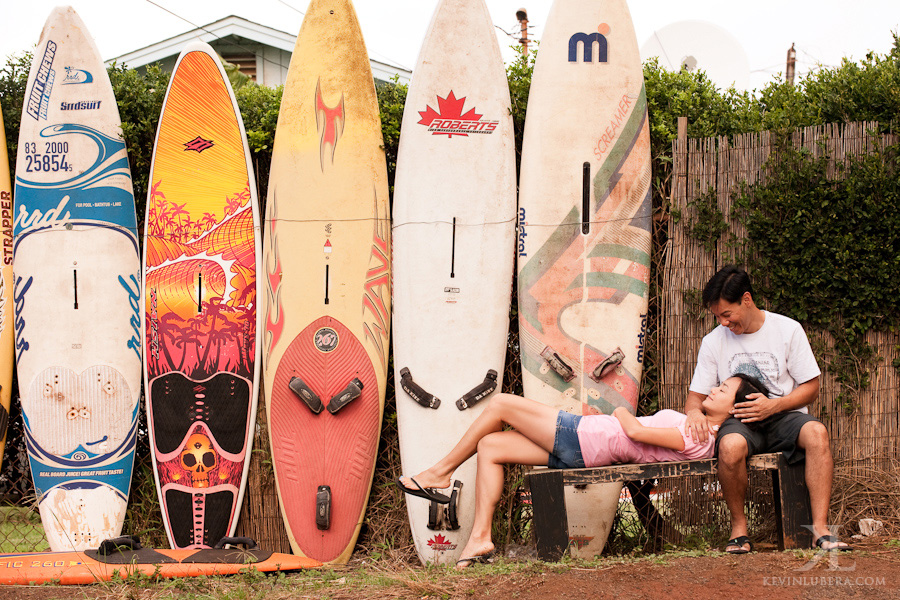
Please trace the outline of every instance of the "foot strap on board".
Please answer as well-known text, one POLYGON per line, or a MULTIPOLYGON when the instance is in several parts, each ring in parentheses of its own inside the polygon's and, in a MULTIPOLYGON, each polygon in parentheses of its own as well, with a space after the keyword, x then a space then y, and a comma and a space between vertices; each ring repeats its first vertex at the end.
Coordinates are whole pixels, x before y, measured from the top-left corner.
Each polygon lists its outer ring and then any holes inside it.
POLYGON ((438 398, 424 390, 421 386, 414 382, 410 370, 405 367, 400 370, 401 380, 401 388, 415 401, 424 407, 435 409, 439 407, 441 402, 438 398))
POLYGON ((457 408, 461 411, 473 406, 489 395, 497 389, 497 385, 498 373, 492 369, 487 372, 484 381, 456 401, 457 408))
POLYGON ((565 382, 568 382, 575 378, 575 370, 565 362, 559 354, 554 351, 551 347, 547 346, 542 351, 540 355, 548 364, 565 382))
POLYGON ((320 485, 317 490, 316 497, 316 513, 315 517, 317 528, 324 531, 330 529, 331 505, 331 490, 329 486, 325 485, 320 485))
POLYGON ((444 530, 457 530, 460 528, 458 515, 458 502, 463 483, 458 480, 454 480, 449 504, 440 504, 433 501, 429 503, 429 512, 428 529, 435 531, 444 530))
POLYGON ((129 535, 103 540, 97 550, 98 554, 106 556, 122 551, 122 549, 131 550, 138 550, 143 549, 138 537, 129 535))
POLYGON ((594 369, 590 376, 593 380, 599 383, 602 379, 620 365, 624 359, 626 354, 618 347, 594 369))
POLYGON ((447 520, 446 530, 456 530, 460 529, 458 517, 458 505, 459 497, 463 483, 457 479, 453 485, 453 490, 451 494, 451 500, 446 510, 447 520))
POLYGON ((315 415, 321 413, 324 407, 322 401, 300 377, 292 376, 289 382, 289 387, 308 407, 315 415))
POLYGON ((222 538, 214 547, 214 549, 224 549, 227 545, 234 546, 243 546, 247 550, 257 550, 260 548, 254 539, 247 537, 231 537, 227 536, 222 538))
POLYGON ((336 414, 339 410, 354 400, 360 397, 364 385, 358 378, 354 378, 344 389, 333 397, 329 402, 326 409, 332 414, 336 414))

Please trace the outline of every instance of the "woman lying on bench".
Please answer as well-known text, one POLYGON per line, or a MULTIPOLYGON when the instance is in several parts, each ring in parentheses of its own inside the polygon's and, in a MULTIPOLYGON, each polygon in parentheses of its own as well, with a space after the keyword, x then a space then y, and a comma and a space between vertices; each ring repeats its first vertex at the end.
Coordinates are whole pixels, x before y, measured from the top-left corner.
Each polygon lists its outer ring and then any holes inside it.
MULTIPOLYGON (((490 536, 493 514, 504 487, 504 464, 546 465, 552 468, 582 468, 624 463, 644 463, 704 459, 713 457, 715 438, 711 435, 705 443, 694 442, 684 428, 686 416, 676 411, 662 410, 651 416, 635 418, 626 408, 616 408, 612 415, 577 416, 531 400, 507 394, 499 394, 491 400, 450 453, 432 467, 413 477, 401 477, 397 483, 406 493, 441 503, 449 503, 449 496, 432 490, 449 488, 454 470, 477 452, 476 499, 474 522, 472 532, 457 564, 457 569, 465 568, 476 562, 483 562, 493 555, 494 546, 490 536), (503 431, 504 424, 514 429, 503 431)), ((729 416, 735 401, 747 401, 747 394, 768 393, 767 389, 751 376, 739 375, 730 378, 711 391, 701 405, 714 432, 729 416)))

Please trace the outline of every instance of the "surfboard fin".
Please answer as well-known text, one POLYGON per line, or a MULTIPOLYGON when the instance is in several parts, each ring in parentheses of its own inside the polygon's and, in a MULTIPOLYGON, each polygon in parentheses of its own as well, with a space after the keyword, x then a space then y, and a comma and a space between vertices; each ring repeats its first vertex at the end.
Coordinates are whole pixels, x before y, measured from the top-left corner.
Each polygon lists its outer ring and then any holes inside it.
POLYGON ((594 381, 598 382, 621 364, 625 357, 625 353, 618 347, 594 369, 590 376, 594 381))
POLYGON ((410 370, 405 367, 400 371, 401 379, 401 387, 411 398, 424 407, 429 408, 436 409, 440 406, 441 400, 426 391, 420 386, 414 382, 410 370))
POLYGON ((575 370, 570 366, 550 347, 546 346, 542 351, 540 355, 557 374, 566 382, 568 382, 575 378, 575 370))
POLYGON ((300 377, 294 376, 289 380, 289 387, 308 407, 315 415, 321 413, 324 407, 322 401, 300 377))
POLYGON ((481 383, 456 401, 457 408, 461 411, 473 406, 489 395, 497 389, 497 384, 498 374, 495 370, 491 369, 487 373, 482 383, 481 383))
POLYGON ((342 408, 360 396, 364 385, 358 378, 354 378, 344 389, 332 398, 327 405, 327 409, 331 414, 335 414, 342 408))
POLYGON ((325 485, 320 485, 317 490, 316 497, 316 525, 319 530, 327 530, 330 528, 331 506, 331 490, 329 486, 325 485))

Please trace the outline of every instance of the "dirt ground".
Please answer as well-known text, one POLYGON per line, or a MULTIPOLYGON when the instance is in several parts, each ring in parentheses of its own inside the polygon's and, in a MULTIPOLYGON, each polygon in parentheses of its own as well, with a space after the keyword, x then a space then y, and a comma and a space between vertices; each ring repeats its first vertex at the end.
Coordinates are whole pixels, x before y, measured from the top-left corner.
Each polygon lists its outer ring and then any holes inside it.
POLYGON ((0 586, 0 600, 113 599, 131 600, 183 598, 252 599, 324 598, 355 600, 375 598, 502 599, 533 600, 563 597, 590 600, 614 597, 618 600, 671 598, 697 600, 729 598, 766 599, 900 598, 900 544, 895 540, 882 539, 855 543, 858 549, 852 553, 777 552, 771 549, 735 557, 717 552, 675 552, 639 558, 606 558, 590 563, 544 563, 537 561, 502 561, 457 573, 445 568, 414 568, 357 560, 346 569, 310 572, 282 577, 246 576, 173 582, 135 582, 86 586, 0 586))

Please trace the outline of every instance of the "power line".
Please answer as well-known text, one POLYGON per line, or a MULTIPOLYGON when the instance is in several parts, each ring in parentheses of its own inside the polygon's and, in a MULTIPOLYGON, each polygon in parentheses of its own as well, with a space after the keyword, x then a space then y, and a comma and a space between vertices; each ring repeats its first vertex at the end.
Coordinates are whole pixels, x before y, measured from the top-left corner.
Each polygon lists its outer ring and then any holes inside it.
MULTIPOLYGON (((198 29, 212 36, 217 40, 222 40, 222 38, 204 27, 197 25, 191 21, 160 5, 153 0, 145 0, 149 3, 179 19, 187 23, 196 29, 198 29)), ((255 50, 245 47, 238 43, 234 43, 235 46, 253 55, 254 56, 281 68, 285 66, 281 64, 258 54, 255 50)))
POLYGON ((280 3, 289 8, 302 15, 305 15, 305 12, 301 11, 295 7, 289 4, 283 0, 276 0, 280 3))

